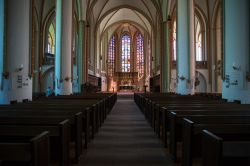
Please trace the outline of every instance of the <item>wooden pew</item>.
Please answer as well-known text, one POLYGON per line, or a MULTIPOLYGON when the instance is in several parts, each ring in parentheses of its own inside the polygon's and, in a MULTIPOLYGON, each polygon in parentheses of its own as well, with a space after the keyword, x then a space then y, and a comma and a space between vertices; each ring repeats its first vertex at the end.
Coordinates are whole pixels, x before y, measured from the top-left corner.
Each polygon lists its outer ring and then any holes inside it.
POLYGON ((3 162, 8 161, 29 161, 32 166, 48 166, 50 165, 49 156, 49 132, 45 131, 26 141, 8 141, 6 142, 1 140, 0 143, 0 158, 3 162))
MULTIPOLYGON (((27 109, 23 110, 0 110, 0 118, 17 118, 21 119, 26 118, 31 118, 38 119, 38 121, 42 121, 44 120, 46 122, 40 122, 43 124, 47 124, 46 121, 49 121, 48 125, 49 124, 50 124, 53 118, 55 122, 62 121, 66 119, 70 120, 69 121, 71 134, 71 140, 73 141, 74 145, 74 162, 78 162, 79 159, 82 152, 82 113, 80 112, 75 113, 73 112, 69 112, 48 110, 44 110, 40 111, 32 109, 27 109)), ((15 123, 17 122, 12 122, 15 123)))
POLYGON ((207 109, 205 110, 226 109, 236 109, 235 107, 240 110, 250 110, 250 106, 240 107, 235 104, 221 103, 209 103, 195 102, 191 102, 188 104, 179 103, 167 104, 166 106, 162 107, 160 105, 156 105, 154 110, 152 121, 155 130, 159 135, 159 129, 158 127, 162 124, 160 124, 163 120, 167 122, 169 121, 170 112, 172 111, 179 110, 200 110, 207 109), (165 119, 162 118, 167 118, 165 119))
POLYGON ((189 117, 189 119, 185 118, 183 120, 183 126, 182 147, 182 165, 185 166, 191 166, 192 164, 193 157, 197 156, 201 158, 201 152, 202 132, 204 129, 223 135, 228 138, 233 136, 227 136, 227 134, 234 133, 238 136, 236 137, 242 136, 241 133, 244 133, 245 139, 250 139, 250 116, 202 116, 198 117, 189 117))
MULTIPOLYGON (((227 116, 242 116, 247 115, 245 116, 250 116, 250 111, 244 111, 238 110, 240 111, 234 110, 227 110, 229 111, 223 110, 180 110, 178 111, 173 111, 170 113, 169 122, 171 123, 168 123, 170 131, 169 134, 170 140, 170 144, 172 149, 170 151, 173 149, 176 149, 176 145, 177 141, 180 141, 182 137, 182 130, 183 132, 182 126, 183 118, 198 117, 211 116, 225 116, 225 112, 227 116)), ((163 142, 166 147, 165 143, 166 145, 167 143, 167 138, 166 133, 163 142)))
MULTIPOLYGON (((41 112, 47 112, 44 116, 48 116, 48 115, 47 109, 49 112, 57 110, 59 115, 62 114, 62 111, 66 113, 67 111, 71 112, 72 107, 74 107, 72 112, 76 111, 77 110, 78 111, 83 108, 83 104, 81 102, 84 100, 79 100, 79 104, 78 101, 72 100, 72 98, 77 99, 82 99, 82 96, 74 97, 70 96, 70 97, 63 96, 58 101, 58 98, 49 99, 45 99, 34 102, 31 102, 23 104, 15 104, 10 107, 8 106, 7 105, 8 109, 20 109, 17 111, 27 111, 27 108, 30 112, 32 108, 33 109, 36 110, 35 113, 41 115, 41 112)), ((85 147, 87 147, 89 129, 88 127, 89 121, 88 115, 85 114, 85 121, 84 125, 86 130, 85 131, 85 147)), ((91 98, 87 101, 87 105, 89 105, 91 101, 95 101, 94 102, 99 101, 95 99, 96 97, 95 98, 91 98)), ((102 110, 104 105, 100 106, 97 102, 98 109, 101 109, 96 111, 101 112, 102 110)), ((102 114, 102 119, 100 116, 99 118, 99 122, 104 121, 105 114, 102 114)), ((79 147, 83 147, 78 143, 79 144, 75 143, 77 148, 74 149, 79 149, 79 147)), ((81 150, 76 150, 77 153, 81 152, 81 150)), ((89 112, 84 110, 84 114, 85 113, 89 112)), ((78 133, 78 135, 82 135, 79 132, 78 133)), ((96 129, 93 126, 92 129, 96 129)), ((52 113, 55 115, 56 112, 52 113)))
MULTIPOLYGON (((250 140, 241 140, 240 138, 236 139, 232 139, 228 140, 218 136, 209 131, 205 130, 203 130, 202 136, 203 140, 202 147, 203 147, 202 154, 202 165, 205 166, 235 166, 233 165, 245 166, 250 165, 250 140)), ((237 134, 238 132, 236 131, 237 133, 230 133, 233 135, 237 134)), ((249 135, 249 129, 246 134, 249 135)))
POLYGON ((78 99, 87 100, 95 99, 100 100, 105 100, 105 104, 109 111, 111 110, 117 99, 117 94, 115 93, 99 93, 95 94, 97 93, 91 94, 92 93, 88 94, 84 94, 70 95, 71 96, 67 95, 62 95, 53 97, 49 97, 49 99, 70 99, 77 100, 75 99, 80 100, 78 99))
POLYGON ((3 127, 3 130, 0 130, 0 133, 4 135, 8 135, 8 130, 6 130, 6 126, 8 126, 14 130, 14 128, 19 128, 23 127, 23 130, 17 130, 15 134, 18 135, 16 134, 23 136, 28 135, 35 132, 35 133, 43 131, 49 131, 50 140, 52 140, 54 137, 59 145, 58 154, 59 156, 60 166, 68 166, 69 164, 69 149, 70 133, 69 120, 65 120, 61 121, 61 119, 49 117, 45 118, 37 117, 0 117, 0 128, 3 127))
MULTIPOLYGON (((183 116, 188 115, 213 115, 211 114, 218 115, 223 114, 226 112, 225 111, 236 115, 241 113, 242 111, 242 114, 249 114, 250 109, 250 105, 236 105, 228 104, 230 105, 224 104, 220 105, 214 104, 216 105, 203 105, 195 106, 197 105, 189 106, 184 105, 177 107, 176 106, 167 108, 162 106, 159 116, 158 124, 158 129, 158 133, 162 132, 162 138, 164 142, 164 146, 167 147, 167 136, 166 138, 167 133, 170 129, 171 123, 173 124, 173 120, 175 117, 173 113, 171 112, 179 113, 180 117, 182 114, 183 116), (238 111, 237 114, 233 112, 238 111), (162 128, 159 127, 160 126, 162 126, 162 128)), ((179 120, 176 122, 180 122, 179 120)))
POLYGON ((184 109, 187 107, 191 107, 189 106, 200 108, 204 106, 204 105, 214 107, 212 106, 219 105, 221 108, 223 105, 229 105, 228 103, 224 103, 224 104, 220 101, 214 100, 194 100, 190 97, 191 98, 181 98, 181 100, 177 99, 177 101, 173 100, 156 101, 150 100, 145 99, 145 115, 148 120, 154 129, 155 129, 155 125, 154 127, 155 121, 159 120, 158 119, 160 114, 161 107, 165 107, 172 110, 176 109, 180 109, 179 107, 183 108, 184 109))
POLYGON ((83 118, 84 118, 83 122, 86 122, 85 126, 87 127, 85 130, 87 139, 85 140, 89 140, 89 128, 90 124, 87 123, 90 121, 92 128, 92 137, 94 137, 94 133, 97 132, 98 128, 104 121, 105 116, 104 115, 103 111, 105 106, 101 104, 104 102, 99 102, 99 100, 87 100, 87 103, 83 100, 73 100, 69 99, 69 100, 63 98, 58 100, 59 99, 53 98, 55 99, 48 99, 40 100, 35 102, 31 102, 26 104, 16 104, 11 107, 14 108, 29 108, 38 107, 35 109, 45 109, 49 108, 58 110, 62 110, 75 111, 75 110, 79 111, 79 109, 82 109, 83 113, 83 118), (88 109, 90 112, 85 111, 84 107, 85 108, 90 106, 91 110, 88 109), (85 118, 90 116, 92 118, 91 121, 87 118, 85 118))
MULTIPOLYGON (((72 111, 81 109, 83 111, 83 117, 87 119, 82 121, 86 122, 90 120, 85 117, 93 117, 92 121, 90 122, 93 122, 93 126, 91 127, 95 128, 99 127, 104 121, 104 113, 105 109, 103 103, 103 101, 95 100, 86 100, 88 101, 80 100, 70 100, 64 99, 66 100, 60 99, 61 100, 53 99, 48 99, 44 100, 41 100, 27 104, 28 105, 30 105, 40 107, 46 107, 56 109, 62 109, 72 111), (84 112, 86 109, 87 108, 93 108, 92 110, 88 109, 89 112, 84 112), (95 104, 95 107, 92 106, 95 104), (94 119, 96 120, 94 121, 93 121, 94 119)), ((20 104, 19 106, 26 107, 28 107, 24 104, 20 104)), ((89 127, 90 124, 87 124, 85 125, 89 127)))
MULTIPOLYGON (((85 135, 85 144, 86 148, 89 140, 89 126, 90 121, 89 117, 92 116, 92 136, 96 132, 96 128, 97 128, 103 123, 106 116, 109 111, 113 106, 116 100, 117 96, 116 94, 94 95, 89 96, 89 94, 82 96, 83 95, 73 96, 65 96, 46 98, 39 100, 35 102, 28 102, 21 104, 16 103, 10 106, 0 106, 2 110, 10 111, 10 109, 12 113, 9 112, 7 116, 6 112, 4 113, 6 118, 12 118, 18 114, 18 118, 23 120, 25 118, 39 118, 36 116, 43 116, 43 118, 47 117, 54 118, 66 118, 70 116, 72 117, 71 112, 75 113, 77 112, 85 115, 82 118, 85 135), (88 110, 90 105, 92 110, 88 110), (92 113, 90 116, 90 111, 92 113)), ((76 126, 70 129, 74 129, 74 134, 76 141, 82 140, 78 136, 82 134, 79 131, 79 123, 75 123, 75 121, 70 120, 72 126, 76 126)), ((76 149, 75 153, 78 154, 82 151, 78 148, 74 148, 76 149)), ((75 147, 82 147, 79 143, 75 143, 75 147)), ((40 122, 44 126, 46 122, 40 122)), ((5 118, 5 122, 7 122, 5 118)))
MULTIPOLYGON (((7 110, 5 109, 12 110, 33 110, 37 112, 43 112, 46 110, 57 112, 58 112, 59 116, 62 112, 70 112, 75 114, 79 112, 82 112, 82 115, 83 129, 85 133, 85 147, 86 149, 89 141, 90 129, 90 117, 91 111, 96 111, 94 110, 90 110, 88 106, 89 106, 89 104, 85 107, 81 105, 70 105, 70 103, 66 104, 52 103, 44 102, 46 103, 32 103, 34 102, 27 104, 17 104, 9 106, 9 105, 0 106, 0 110, 7 110)), ((97 122, 92 122, 91 120, 93 128, 95 128, 97 122)))
POLYGON ((194 110, 198 112, 193 114, 198 115, 205 109, 205 115, 224 115, 227 110, 232 112, 228 114, 234 115, 233 114, 239 115, 243 114, 244 115, 249 115, 249 112, 246 110, 250 110, 250 105, 241 105, 233 103, 225 103, 225 100, 221 99, 221 96, 211 94, 202 96, 199 95, 195 96, 187 96, 189 95, 184 96, 164 94, 135 94, 134 99, 137 104, 156 132, 160 138, 160 133, 162 133, 165 145, 167 145, 167 134, 169 123, 169 113, 174 110, 183 111, 194 110), (162 111, 161 107, 165 105, 167 107, 162 111), (231 111, 240 110, 236 113, 231 111), (221 110, 223 112, 214 113, 221 110), (217 110, 215 112, 212 110, 217 110), (162 127, 162 129, 159 128, 162 127))

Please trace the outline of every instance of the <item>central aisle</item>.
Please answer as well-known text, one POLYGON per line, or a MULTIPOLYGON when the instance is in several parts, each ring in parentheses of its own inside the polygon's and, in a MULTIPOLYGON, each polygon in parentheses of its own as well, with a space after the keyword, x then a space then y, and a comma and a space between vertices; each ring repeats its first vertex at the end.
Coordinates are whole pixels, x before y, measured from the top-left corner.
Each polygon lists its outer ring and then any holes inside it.
POLYGON ((89 147, 86 154, 85 153, 83 157, 81 163, 82 166, 168 166, 172 165, 170 159, 167 158, 162 145, 147 122, 137 106, 133 100, 132 96, 126 95, 119 95, 117 102, 105 121, 105 122, 92 142, 89 147))

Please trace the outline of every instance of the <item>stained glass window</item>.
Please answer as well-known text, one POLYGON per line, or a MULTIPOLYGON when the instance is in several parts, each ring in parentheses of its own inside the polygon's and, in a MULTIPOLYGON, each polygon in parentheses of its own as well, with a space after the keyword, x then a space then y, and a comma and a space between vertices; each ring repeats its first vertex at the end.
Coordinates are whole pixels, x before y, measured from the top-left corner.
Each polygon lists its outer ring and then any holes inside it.
POLYGON ((176 38, 177 40, 177 35, 176 24, 176 20, 174 21, 173 30, 173 61, 176 61, 177 59, 177 45, 176 42, 177 44, 176 38))
POLYGON ((136 42, 137 46, 136 44, 137 61, 137 69, 139 77, 142 77, 144 74, 144 42, 143 37, 141 33, 138 33, 136 37, 136 42))
POLYGON ((113 76, 115 67, 115 49, 116 51, 115 47, 116 41, 115 35, 114 37, 113 35, 109 43, 108 62, 108 76, 113 76))
POLYGON ((47 49, 47 53, 51 54, 55 54, 55 29, 53 23, 51 23, 49 27, 48 36, 48 42, 47 49))
POLYGON ((131 39, 129 35, 125 34, 124 36, 123 34, 122 41, 122 58, 121 56, 122 60, 122 72, 130 72, 130 67, 131 53, 130 55, 131 49, 131 39))

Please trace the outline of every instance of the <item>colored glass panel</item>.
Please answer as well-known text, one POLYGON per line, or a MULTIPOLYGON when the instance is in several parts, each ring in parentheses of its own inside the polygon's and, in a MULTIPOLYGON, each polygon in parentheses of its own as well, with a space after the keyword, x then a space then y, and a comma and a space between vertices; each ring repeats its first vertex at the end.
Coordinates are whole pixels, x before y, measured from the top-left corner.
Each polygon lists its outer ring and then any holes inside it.
POLYGON ((115 49, 116 51, 115 42, 116 44, 115 36, 112 36, 112 37, 109 43, 109 47, 108 58, 108 76, 111 76, 111 78, 114 74, 115 66, 115 49))
POLYGON ((139 77, 142 77, 144 74, 144 42, 143 37, 141 33, 138 33, 136 37, 136 42, 137 46, 136 44, 137 61, 137 69, 139 77))
POLYGON ((122 38, 122 58, 121 56, 122 62, 122 72, 128 72, 132 71, 130 69, 130 64, 131 54, 130 56, 131 48, 131 40, 129 35, 125 34, 122 38))

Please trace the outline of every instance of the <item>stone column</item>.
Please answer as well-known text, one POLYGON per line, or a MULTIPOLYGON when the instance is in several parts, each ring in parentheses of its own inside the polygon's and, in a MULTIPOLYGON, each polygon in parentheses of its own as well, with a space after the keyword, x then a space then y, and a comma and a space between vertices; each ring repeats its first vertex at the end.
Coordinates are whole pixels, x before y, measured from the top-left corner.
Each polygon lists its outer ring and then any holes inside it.
POLYGON ((79 20, 79 46, 78 50, 79 48, 78 61, 78 67, 77 65, 78 73, 78 78, 79 86, 79 90, 81 90, 81 86, 86 82, 85 77, 86 79, 85 73, 86 75, 86 70, 85 72, 86 67, 85 67, 87 64, 85 56, 85 51, 83 49, 85 45, 84 40, 85 42, 85 21, 81 20, 80 22, 79 20))
POLYGON ((250 71, 249 66, 250 66, 249 62, 250 56, 249 58, 250 52, 249 47, 250 37, 250 33, 249 29, 250 29, 249 19, 250 4, 249 0, 233 1, 235 0, 224 0, 223 4, 224 16, 224 53, 225 79, 223 83, 222 92, 223 98, 227 99, 230 101, 237 100, 241 100, 242 103, 250 103, 250 83, 246 79, 246 74, 250 71))
POLYGON ((73 4, 72 0, 57 0, 56 3, 56 48, 55 69, 55 91, 56 95, 67 95, 72 94, 72 71, 71 73, 72 67, 71 68, 72 62, 72 34, 73 4))
POLYGON ((5 5, 4 0, 0 0, 0 104, 2 104, 6 103, 5 97, 4 86, 4 78, 2 73, 4 72, 4 30, 5 32, 4 28, 5 18, 4 20, 5 16, 5 9, 4 11, 5 5))
POLYGON ((88 82, 88 72, 89 74, 88 70, 91 63, 89 62, 91 62, 90 49, 91 45, 90 38, 90 33, 91 31, 90 26, 88 22, 86 22, 85 29, 85 46, 84 44, 85 48, 85 57, 84 55, 85 64, 86 64, 84 68, 84 79, 83 77, 84 82, 88 82))
POLYGON ((31 39, 31 0, 9 0, 5 2, 7 6, 7 25, 6 30, 9 32, 5 33, 6 35, 6 50, 5 61, 3 65, 5 66, 6 76, 4 82, 4 92, 7 102, 13 100, 22 101, 22 99, 27 99, 32 100, 32 80, 29 75, 30 71, 29 72, 30 66, 30 57, 31 49, 30 45, 31 39))
POLYGON ((182 94, 194 94, 195 69, 195 65, 194 38, 194 1, 192 0, 177 0, 177 57, 178 65, 177 69, 178 75, 178 82, 177 93, 182 94))
POLYGON ((171 26, 170 23, 171 21, 169 20, 164 22, 163 23, 163 53, 161 63, 161 91, 165 93, 168 92, 169 92, 170 80, 170 48, 170 44, 169 39, 171 34, 170 31, 171 26))

